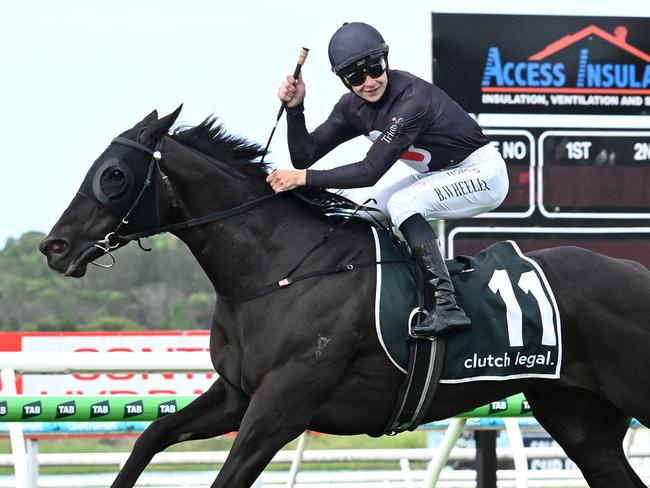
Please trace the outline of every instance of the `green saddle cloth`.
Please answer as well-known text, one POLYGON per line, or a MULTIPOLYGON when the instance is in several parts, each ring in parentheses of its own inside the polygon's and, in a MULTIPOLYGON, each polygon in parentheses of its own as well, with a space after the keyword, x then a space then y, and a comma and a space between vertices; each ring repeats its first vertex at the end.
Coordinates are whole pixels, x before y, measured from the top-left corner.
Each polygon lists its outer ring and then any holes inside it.
MULTIPOLYGON (((473 257, 460 255, 447 263, 459 303, 473 322, 471 326, 444 334, 445 350, 441 382, 454 383, 484 380, 502 380, 520 378, 558 378, 561 366, 561 322, 554 296, 542 271, 534 261, 524 256, 512 240, 493 244, 473 257)), ((403 250, 387 233, 374 229, 378 261, 394 263, 377 266, 377 286, 375 307, 378 338, 388 357, 399 370, 405 373, 408 363, 408 318, 416 303, 414 266, 403 250), (400 260, 408 260, 408 264, 393 264, 400 260)))

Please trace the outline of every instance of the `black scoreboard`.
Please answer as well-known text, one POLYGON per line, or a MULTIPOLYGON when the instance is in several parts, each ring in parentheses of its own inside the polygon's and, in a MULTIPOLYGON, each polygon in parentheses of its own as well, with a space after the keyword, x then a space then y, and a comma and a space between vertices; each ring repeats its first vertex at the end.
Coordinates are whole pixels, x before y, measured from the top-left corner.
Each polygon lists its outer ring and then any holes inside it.
POLYGON ((506 161, 510 183, 509 193, 502 205, 493 211, 470 219, 445 222, 446 252, 449 257, 461 254, 474 254, 496 241, 514 239, 523 251, 566 245, 576 245, 612 256, 636 260, 650 268, 650 130, 633 130, 526 128, 485 128, 484 132, 506 161))
POLYGON ((499 208, 474 218, 443 223, 447 256, 461 253, 473 254, 496 240, 514 239, 524 251, 559 245, 577 245, 614 256, 633 259, 650 266, 650 126, 648 119, 650 111, 650 18, 597 16, 442 13, 432 12, 432 80, 465 110, 476 115, 489 139, 506 161, 510 183, 508 196, 499 208))
POLYGON ((499 208, 483 216, 487 218, 503 217, 524 218, 530 217, 537 207, 542 216, 550 219, 571 218, 576 219, 601 218, 622 219, 650 219, 650 131, 638 130, 617 131, 611 130, 484 129, 485 133, 506 161, 510 183, 510 190, 505 200, 499 208))
POLYGON ((539 207, 543 215, 549 218, 650 218, 650 131, 627 131, 549 130, 539 137, 538 191, 539 207))
POLYGON ((510 184, 510 189, 506 198, 499 208, 490 214, 491 216, 521 218, 530 216, 534 209, 534 197, 535 140, 533 134, 525 130, 497 129, 484 131, 486 135, 501 154, 506 162, 510 184))
POLYGON ((523 226, 509 227, 491 227, 467 226, 454 228, 449 232, 447 252, 449 256, 466 255, 474 255, 494 242, 506 240, 512 240, 516 242, 521 250, 525 252, 546 248, 564 246, 578 246, 613 257, 633 260, 641 263, 650 269, 650 228, 645 227, 527 227, 523 226))

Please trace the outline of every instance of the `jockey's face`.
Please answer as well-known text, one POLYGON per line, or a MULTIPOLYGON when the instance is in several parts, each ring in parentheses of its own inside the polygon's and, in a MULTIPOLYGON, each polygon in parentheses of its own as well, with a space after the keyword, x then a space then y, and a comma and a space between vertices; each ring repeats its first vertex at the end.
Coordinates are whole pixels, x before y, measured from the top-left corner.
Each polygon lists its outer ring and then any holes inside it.
POLYGON ((372 76, 366 75, 363 84, 351 87, 355 94, 356 94, 363 99, 371 103, 379 101, 382 97, 387 87, 388 79, 386 70, 379 77, 373 78, 372 76))
POLYGON ((376 102, 381 99, 386 89, 388 80, 387 72, 388 64, 385 56, 381 56, 377 58, 372 58, 368 56, 357 61, 348 67, 343 69, 339 74, 344 84, 353 91, 356 95, 369 102, 376 102))

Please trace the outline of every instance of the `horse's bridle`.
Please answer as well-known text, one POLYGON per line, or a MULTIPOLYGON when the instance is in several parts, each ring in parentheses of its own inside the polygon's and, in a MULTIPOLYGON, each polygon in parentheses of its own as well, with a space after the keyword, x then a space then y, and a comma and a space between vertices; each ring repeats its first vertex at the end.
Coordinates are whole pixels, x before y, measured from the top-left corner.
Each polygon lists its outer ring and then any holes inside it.
MULTIPOLYGON (((114 231, 111 232, 102 240, 96 242, 92 245, 100 249, 111 258, 112 262, 108 265, 104 264, 92 263, 102 267, 112 267, 116 261, 111 251, 123 244, 132 240, 137 240, 141 248, 146 250, 140 243, 141 238, 157 234, 191 227, 214 221, 220 220, 246 212, 277 196, 287 193, 283 192, 269 194, 232 208, 185 221, 124 235, 120 233, 120 229, 123 225, 127 225, 131 216, 147 189, 151 184, 154 168, 158 171, 174 205, 176 201, 175 194, 167 176, 162 171, 158 163, 162 160, 162 150, 164 139, 160 139, 153 150, 145 145, 124 137, 115 137, 110 144, 122 144, 149 154, 151 158, 145 181, 139 194, 114 231)), ((341 265, 322 269, 296 276, 293 276, 309 256, 328 241, 339 230, 351 219, 347 219, 333 228, 303 256, 282 279, 234 296, 220 296, 220 300, 232 304, 239 304, 267 294, 296 282, 319 276, 323 276, 348 272, 356 269, 384 264, 407 264, 406 260, 386 261, 373 261, 355 264, 348 262, 341 265)), ((356 205, 353 216, 360 210, 369 210, 365 205, 356 205)), ((383 229, 383 224, 378 223, 383 229)))
POLYGON ((284 193, 272 193, 226 210, 217 212, 188 220, 128 234, 120 234, 120 230, 123 226, 128 224, 132 215, 152 181, 154 169, 159 173, 174 207, 177 207, 177 200, 169 179, 160 167, 164 138, 160 139, 153 150, 149 147, 136 141, 123 137, 115 137, 110 144, 121 144, 149 154, 151 158, 145 181, 137 197, 117 226, 115 230, 108 233, 104 239, 96 241, 92 246, 100 249, 112 259, 110 264, 91 263, 106 268, 114 266, 116 261, 111 252, 123 244, 136 239, 143 250, 147 250, 140 244, 140 239, 161 233, 174 231, 228 218, 232 216, 240 214, 258 206, 268 200, 284 193))

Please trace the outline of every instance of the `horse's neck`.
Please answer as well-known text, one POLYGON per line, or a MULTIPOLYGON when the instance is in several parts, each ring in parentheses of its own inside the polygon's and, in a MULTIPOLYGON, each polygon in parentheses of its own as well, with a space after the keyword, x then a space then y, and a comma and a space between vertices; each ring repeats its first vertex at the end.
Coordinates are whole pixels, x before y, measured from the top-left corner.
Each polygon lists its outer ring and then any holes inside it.
POLYGON ((298 210, 287 201, 288 196, 281 196, 239 215, 217 222, 181 232, 177 234, 188 246, 212 283, 218 294, 226 296, 238 294, 284 278, 283 274, 290 270, 310 248, 328 232, 327 224, 298 210))
MULTIPOLYGON (((189 247, 217 291, 222 296, 234 295, 269 282, 283 278, 282 274, 291 269, 305 249, 327 232, 327 223, 314 217, 287 195, 281 195, 274 198, 268 199, 242 213, 209 223, 180 231, 176 233, 189 247)), ((165 169, 174 185, 179 213, 174 220, 186 220, 233 208, 272 194, 263 173, 199 157, 193 151, 181 145, 169 145, 173 149, 165 169)))

